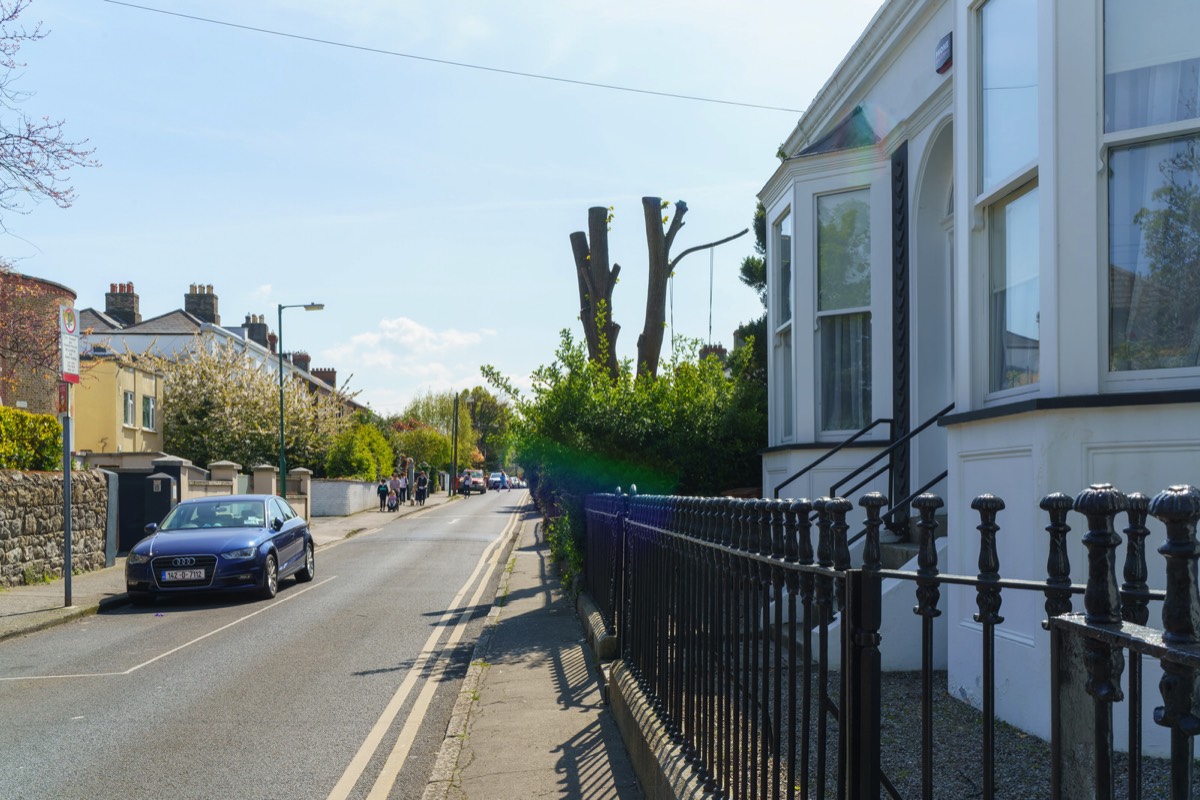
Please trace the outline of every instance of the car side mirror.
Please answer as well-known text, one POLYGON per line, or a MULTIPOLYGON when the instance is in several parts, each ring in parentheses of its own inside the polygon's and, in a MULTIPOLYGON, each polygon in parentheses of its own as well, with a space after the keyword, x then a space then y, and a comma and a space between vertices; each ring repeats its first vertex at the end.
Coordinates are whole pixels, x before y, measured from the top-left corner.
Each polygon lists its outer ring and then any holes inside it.
POLYGON ((273 519, 272 526, 273 530, 278 531, 282 529, 284 523, 281 518, 277 517, 273 519))
POLYGON ((147 534, 153 534, 157 531, 158 527, 158 523, 150 523, 144 526, 144 532, 147 534))

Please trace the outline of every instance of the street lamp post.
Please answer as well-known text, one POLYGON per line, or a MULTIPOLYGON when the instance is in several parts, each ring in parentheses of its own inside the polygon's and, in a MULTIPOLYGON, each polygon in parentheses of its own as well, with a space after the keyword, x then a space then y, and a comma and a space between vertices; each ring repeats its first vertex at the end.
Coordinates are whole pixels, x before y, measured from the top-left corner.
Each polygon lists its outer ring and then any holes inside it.
POLYGON ((283 339, 282 328, 282 315, 284 309, 289 308, 301 307, 308 311, 321 311, 324 307, 324 303, 307 303, 309 304, 278 305, 278 344, 279 392, 279 495, 285 499, 287 489, 286 482, 287 478, 286 465, 284 415, 283 339))

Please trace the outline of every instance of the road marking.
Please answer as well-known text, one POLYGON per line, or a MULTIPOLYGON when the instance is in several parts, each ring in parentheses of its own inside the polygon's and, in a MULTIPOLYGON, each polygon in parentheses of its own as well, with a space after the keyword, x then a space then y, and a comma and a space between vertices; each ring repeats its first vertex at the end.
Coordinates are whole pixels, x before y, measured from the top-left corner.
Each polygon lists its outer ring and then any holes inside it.
MULTIPOLYGON (((387 800, 403 766, 433 697, 449 663, 448 659, 442 657, 458 644, 465 632, 469 621, 468 614, 459 614, 458 622, 442 648, 437 667, 426 680, 420 694, 415 701, 395 744, 366 800, 387 800)), ((470 602, 469 607, 478 607, 489 581, 482 580, 470 602)), ((498 557, 492 568, 500 563, 498 557)), ((502 533, 501 540, 506 538, 502 533)), ((507 525, 504 534, 508 531, 507 525)))
POLYGON ((337 579, 335 575, 299 590, 290 591, 286 596, 218 628, 123 671, 117 672, 87 673, 32 676, 0 677, 0 681, 45 680, 125 676, 145 667, 251 618, 272 609, 328 582, 337 579))
MULTIPOLYGON (((484 551, 472 572, 434 626, 434 630, 426 641, 403 681, 340 778, 328 796, 328 800, 347 800, 368 763, 377 751, 384 736, 393 724, 409 694, 429 663, 439 661, 449 648, 445 645, 436 649, 437 642, 449 620, 456 614, 461 615, 449 641, 457 641, 461 636, 460 626, 465 629, 462 612, 476 604, 488 580, 478 580, 485 565, 489 567, 489 574, 499 563, 500 546, 506 539, 518 516, 515 510, 508 524, 484 551), (479 587, 469 606, 460 605, 470 588, 478 581, 479 587)), ((426 693, 430 686, 437 687, 432 678, 441 674, 442 669, 432 670, 401 731, 400 736, 368 798, 386 797, 402 766, 429 702, 426 693), (388 780, 380 795, 382 783, 386 776, 388 780)))

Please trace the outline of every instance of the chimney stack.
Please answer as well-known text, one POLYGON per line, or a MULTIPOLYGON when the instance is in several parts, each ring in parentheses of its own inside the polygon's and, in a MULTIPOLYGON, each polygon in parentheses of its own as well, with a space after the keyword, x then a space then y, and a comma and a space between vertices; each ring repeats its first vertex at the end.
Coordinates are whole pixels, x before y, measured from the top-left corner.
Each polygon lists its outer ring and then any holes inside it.
POLYGON ((203 285, 191 284, 188 292, 185 296, 184 310, 205 322, 216 325, 220 325, 220 317, 218 311, 218 297, 214 294, 212 285, 203 285))
POLYGON ((133 325, 141 322, 142 318, 139 309, 139 297, 134 291, 133 283, 110 283, 110 290, 105 296, 105 313, 123 326, 133 325))
POLYGON ((273 349, 268 340, 268 331, 263 315, 253 315, 247 314, 244 325, 247 338, 265 348, 273 349))
POLYGON ((278 336, 273 332, 269 332, 267 335, 268 344, 268 348, 272 355, 275 355, 277 351, 278 336))
POLYGON ((291 360, 293 364, 304 371, 308 372, 311 361, 310 355, 304 351, 296 351, 291 356, 291 360))
POLYGON ((312 376, 324 382, 333 388, 337 390, 336 375, 336 369, 330 368, 313 368, 308 371, 312 376))

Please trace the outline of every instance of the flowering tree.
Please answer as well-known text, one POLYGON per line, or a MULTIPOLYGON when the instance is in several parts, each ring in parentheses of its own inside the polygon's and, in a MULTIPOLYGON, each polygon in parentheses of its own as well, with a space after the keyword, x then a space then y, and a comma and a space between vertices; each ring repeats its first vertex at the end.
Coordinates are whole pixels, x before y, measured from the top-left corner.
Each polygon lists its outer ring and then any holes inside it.
POLYGON ((28 203, 48 199, 61 208, 68 208, 74 200, 73 188, 69 184, 68 171, 73 167, 99 166, 93 158, 94 150, 86 147, 86 140, 74 141, 67 138, 63 129, 64 122, 43 117, 32 118, 20 109, 20 104, 30 94, 14 87, 19 70, 25 66, 17 57, 23 44, 43 39, 46 34, 38 22, 30 30, 20 23, 20 17, 33 0, 0 0, 0 212, 27 213, 28 203))
MULTIPOLYGON (((164 444, 166 451, 203 467, 216 460, 231 460, 247 467, 262 463, 275 464, 278 458, 280 413, 277 371, 229 345, 211 345, 199 335, 187 352, 170 358, 156 353, 121 356, 127 362, 133 361, 163 375, 163 422, 164 444)), ((306 467, 323 476, 328 446, 355 423, 353 416, 345 412, 346 395, 338 391, 331 395, 313 393, 301 379, 293 375, 285 378, 284 421, 286 455, 289 468, 306 467)))

